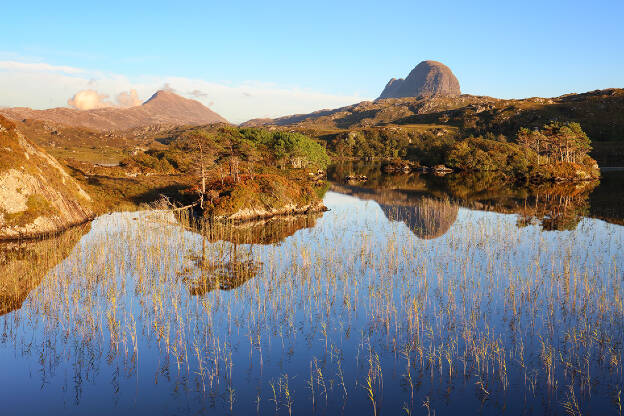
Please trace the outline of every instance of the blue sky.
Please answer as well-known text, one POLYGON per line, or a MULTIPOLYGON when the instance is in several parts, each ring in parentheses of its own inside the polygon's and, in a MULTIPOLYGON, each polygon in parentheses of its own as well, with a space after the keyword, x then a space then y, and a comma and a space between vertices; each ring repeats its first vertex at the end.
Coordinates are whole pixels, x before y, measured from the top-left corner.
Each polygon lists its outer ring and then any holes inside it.
POLYGON ((0 98, 0 105, 27 105, 35 107, 64 104, 81 84, 67 81, 67 76, 92 82, 88 85, 111 96, 136 85, 142 100, 155 85, 168 83, 182 93, 188 93, 194 81, 233 89, 237 93, 213 93, 206 84, 198 98, 222 111, 234 112, 240 90, 243 97, 252 96, 242 86, 253 86, 258 97, 268 95, 252 104, 263 109, 242 105, 240 112, 228 116, 240 120, 254 116, 288 114, 302 107, 292 103, 293 111, 287 106, 274 105, 278 98, 266 92, 272 90, 315 96, 304 98, 307 106, 322 108, 357 99, 375 99, 391 77, 404 77, 420 60, 433 59, 447 64, 458 77, 463 92, 507 98, 556 95, 612 87, 624 87, 624 1, 599 1, 503 2, 499 1, 423 2, 418 1, 214 2, 75 2, 12 2, 4 4, 0 29, 0 62, 49 64, 65 85, 46 89, 53 82, 48 73, 38 75, 28 68, 29 77, 15 74, 15 65, 0 65, 0 87, 16 89, 0 98), (20 83, 32 84, 41 79, 42 87, 26 94, 19 94, 20 83), (60 66, 80 69, 81 74, 58 70, 60 66))

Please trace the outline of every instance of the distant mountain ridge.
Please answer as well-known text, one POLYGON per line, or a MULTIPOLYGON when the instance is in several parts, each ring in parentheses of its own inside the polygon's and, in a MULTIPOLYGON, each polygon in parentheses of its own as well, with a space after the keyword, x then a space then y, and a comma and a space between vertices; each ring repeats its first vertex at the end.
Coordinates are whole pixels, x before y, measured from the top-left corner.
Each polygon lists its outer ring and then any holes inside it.
POLYGON ((119 108, 111 107, 88 110, 81 110, 63 107, 41 110, 34 110, 26 107, 0 108, 0 113, 8 118, 16 120, 32 119, 48 121, 74 127, 82 127, 99 131, 108 130, 123 130, 140 127, 163 124, 172 125, 196 125, 216 123, 228 123, 227 120, 198 101, 182 97, 168 90, 159 90, 141 105, 127 108, 119 108))

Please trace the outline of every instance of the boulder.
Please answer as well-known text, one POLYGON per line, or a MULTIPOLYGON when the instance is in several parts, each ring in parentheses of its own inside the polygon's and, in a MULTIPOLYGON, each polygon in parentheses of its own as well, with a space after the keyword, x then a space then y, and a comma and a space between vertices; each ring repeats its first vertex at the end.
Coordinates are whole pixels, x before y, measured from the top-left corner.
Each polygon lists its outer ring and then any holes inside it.
POLYGON ((404 173, 408 173, 415 169, 416 165, 408 161, 397 160, 393 160, 385 163, 381 166, 382 172, 389 174, 404 173))

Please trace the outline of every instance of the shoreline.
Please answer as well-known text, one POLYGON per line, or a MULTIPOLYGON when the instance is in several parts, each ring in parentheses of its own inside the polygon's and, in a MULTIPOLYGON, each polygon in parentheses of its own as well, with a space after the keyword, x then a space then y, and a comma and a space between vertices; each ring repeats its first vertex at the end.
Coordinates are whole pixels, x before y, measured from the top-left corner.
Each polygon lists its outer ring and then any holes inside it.
POLYGON ((285 207, 268 210, 266 209, 245 209, 239 210, 232 214, 207 217, 210 220, 222 223, 231 223, 238 224, 258 220, 263 220, 285 216, 310 214, 324 212, 328 211, 328 209, 323 203, 321 199, 315 203, 309 204, 299 207, 292 205, 286 205, 285 207))
POLYGON ((0 244, 9 243, 31 242, 32 241, 44 240, 57 237, 65 232, 93 221, 99 215, 95 215, 78 222, 68 224, 54 231, 29 234, 6 238, 4 237, 0 237, 0 244))

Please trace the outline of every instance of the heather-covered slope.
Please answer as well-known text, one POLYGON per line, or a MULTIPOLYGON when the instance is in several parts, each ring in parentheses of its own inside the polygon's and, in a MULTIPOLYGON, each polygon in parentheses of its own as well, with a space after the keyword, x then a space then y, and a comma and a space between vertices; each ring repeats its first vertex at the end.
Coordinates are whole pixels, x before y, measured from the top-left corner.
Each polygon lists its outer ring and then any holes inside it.
POLYGON ((249 126, 272 125, 314 129, 355 129, 375 126, 400 125, 446 125, 460 128, 466 134, 484 134, 489 133, 514 136, 521 127, 539 127, 551 121, 570 122, 578 122, 593 141, 624 141, 624 89, 606 89, 577 94, 569 94, 553 98, 500 99, 483 96, 464 95, 458 96, 438 96, 414 98, 394 98, 382 99, 371 102, 367 101, 349 106, 331 110, 324 110, 308 114, 293 115, 270 120, 252 120, 243 124, 249 126))

